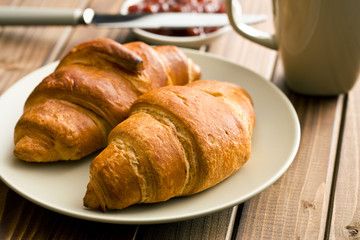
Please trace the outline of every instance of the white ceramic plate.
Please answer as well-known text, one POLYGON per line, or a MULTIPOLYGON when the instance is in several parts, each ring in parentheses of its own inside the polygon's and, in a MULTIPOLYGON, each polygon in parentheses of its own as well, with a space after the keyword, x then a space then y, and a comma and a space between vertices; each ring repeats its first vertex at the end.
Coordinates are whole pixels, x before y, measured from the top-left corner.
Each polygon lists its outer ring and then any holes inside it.
POLYGON ((253 146, 251 158, 239 171, 229 178, 216 186, 201 193, 188 197, 172 199, 166 202, 154 204, 136 205, 123 210, 111 211, 105 213, 84 208, 82 203, 89 177, 88 171, 93 155, 80 161, 48 163, 43 164, 35 163, 29 163, 16 159, 13 155, 13 130, 15 125, 22 113, 24 103, 30 93, 40 81, 54 70, 57 62, 44 66, 21 79, 0 97, 0 110, 1 114, 0 123, 0 169, 1 179, 11 188, 25 198, 37 204, 53 211, 78 218, 95 221, 112 223, 137 224, 159 223, 183 220, 207 215, 233 206, 245 201, 262 191, 276 181, 288 169, 296 154, 300 139, 300 128, 296 113, 286 96, 272 84, 253 72, 235 64, 213 55, 184 49, 187 55, 202 67, 204 79, 214 79, 233 82, 245 88, 253 98, 256 115, 256 124, 253 136, 253 146))
MULTIPOLYGON (((178 36, 166 36, 153 33, 144 30, 139 28, 132 29, 132 31, 136 37, 145 42, 149 44, 156 45, 167 45, 165 44, 175 45, 181 47, 194 48, 198 48, 213 41, 228 32, 232 29, 230 25, 229 26, 225 26, 216 31, 206 34, 198 36, 176 37, 178 36)), ((123 4, 121 8, 120 13, 124 14, 128 14, 128 7, 132 5, 137 4, 143 0, 126 0, 123 4)), ((241 16, 242 10, 240 3, 234 0, 234 9, 235 13, 234 16, 241 16)))

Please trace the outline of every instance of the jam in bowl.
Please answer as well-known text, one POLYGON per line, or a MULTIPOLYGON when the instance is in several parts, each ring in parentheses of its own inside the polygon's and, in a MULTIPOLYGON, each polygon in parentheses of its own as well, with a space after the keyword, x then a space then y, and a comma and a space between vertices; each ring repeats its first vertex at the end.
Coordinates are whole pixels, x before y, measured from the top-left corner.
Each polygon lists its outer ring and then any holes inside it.
MULTIPOLYGON (((186 12, 209 13, 226 13, 225 4, 223 1, 219 0, 146 0, 133 5, 128 7, 128 13, 149 13, 172 12, 186 12)), ((195 27, 197 28, 173 29, 168 29, 164 28, 160 29, 143 29, 146 31, 156 34, 168 36, 198 36, 211 33, 219 30, 219 27, 195 27)))

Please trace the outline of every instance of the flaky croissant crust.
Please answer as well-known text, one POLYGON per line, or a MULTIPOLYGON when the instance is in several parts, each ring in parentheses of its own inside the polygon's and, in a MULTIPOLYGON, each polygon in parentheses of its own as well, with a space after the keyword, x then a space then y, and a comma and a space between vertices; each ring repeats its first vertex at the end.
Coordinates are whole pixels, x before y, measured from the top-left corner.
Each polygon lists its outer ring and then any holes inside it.
POLYGON ((131 42, 123 45, 109 39, 95 39, 78 45, 71 50, 60 62, 56 70, 42 81, 34 90, 28 98, 25 105, 23 114, 16 125, 14 135, 15 148, 14 153, 16 157, 26 161, 47 162, 61 160, 76 160, 106 146, 108 133, 120 122, 128 116, 130 107, 139 96, 155 88, 167 85, 187 83, 199 78, 201 73, 200 68, 189 59, 175 46, 164 46, 153 48, 142 42, 131 42))
POLYGON ((255 121, 255 115, 251 98, 245 90, 233 84, 209 80, 199 80, 184 86, 170 86, 150 91, 139 98, 132 107, 130 117, 113 129, 109 136, 109 145, 93 161, 90 167, 90 180, 84 200, 84 205, 90 208, 105 210, 110 209, 121 209, 136 203, 149 203, 165 201, 173 197, 190 195, 200 192, 217 184, 234 173, 249 159, 251 151, 251 136, 255 121))

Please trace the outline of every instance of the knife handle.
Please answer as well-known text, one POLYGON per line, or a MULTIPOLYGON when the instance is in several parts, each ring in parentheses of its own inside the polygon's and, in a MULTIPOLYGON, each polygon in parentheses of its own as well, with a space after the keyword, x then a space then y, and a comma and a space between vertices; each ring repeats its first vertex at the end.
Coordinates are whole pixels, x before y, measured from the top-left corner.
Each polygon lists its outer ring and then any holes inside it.
POLYGON ((66 9, 44 8, 18 7, 0 7, 0 25, 69 25, 88 24, 84 16, 84 12, 92 9, 87 9, 83 11, 82 9, 66 9))

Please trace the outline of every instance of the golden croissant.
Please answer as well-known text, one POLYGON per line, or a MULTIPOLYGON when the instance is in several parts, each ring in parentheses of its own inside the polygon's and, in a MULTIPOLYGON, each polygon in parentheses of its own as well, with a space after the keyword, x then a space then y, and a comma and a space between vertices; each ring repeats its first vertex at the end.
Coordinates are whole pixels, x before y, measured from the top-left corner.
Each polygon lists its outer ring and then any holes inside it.
POLYGON ((109 144, 93 161, 90 166, 90 179, 84 199, 84 206, 105 211, 109 209, 121 209, 134 204, 162 202, 174 197, 190 195, 200 192, 213 186, 224 180, 235 172, 249 159, 251 151, 251 138, 255 120, 255 115, 252 101, 248 93, 240 87, 234 84, 210 80, 199 80, 184 86, 168 86, 153 90, 143 95, 136 100, 130 111, 130 117, 115 127, 109 135, 109 144))
POLYGON ((200 68, 186 57, 184 53, 174 46, 161 46, 153 48, 142 42, 131 42, 123 45, 109 39, 97 39, 77 45, 60 62, 56 70, 42 81, 29 96, 24 107, 24 112, 16 125, 14 135, 15 148, 14 153, 16 157, 26 161, 39 162, 48 162, 60 160, 74 160, 79 159, 107 145, 107 136, 114 127, 128 116, 130 107, 138 97, 152 89, 168 85, 182 85, 199 78, 201 73, 200 68))

